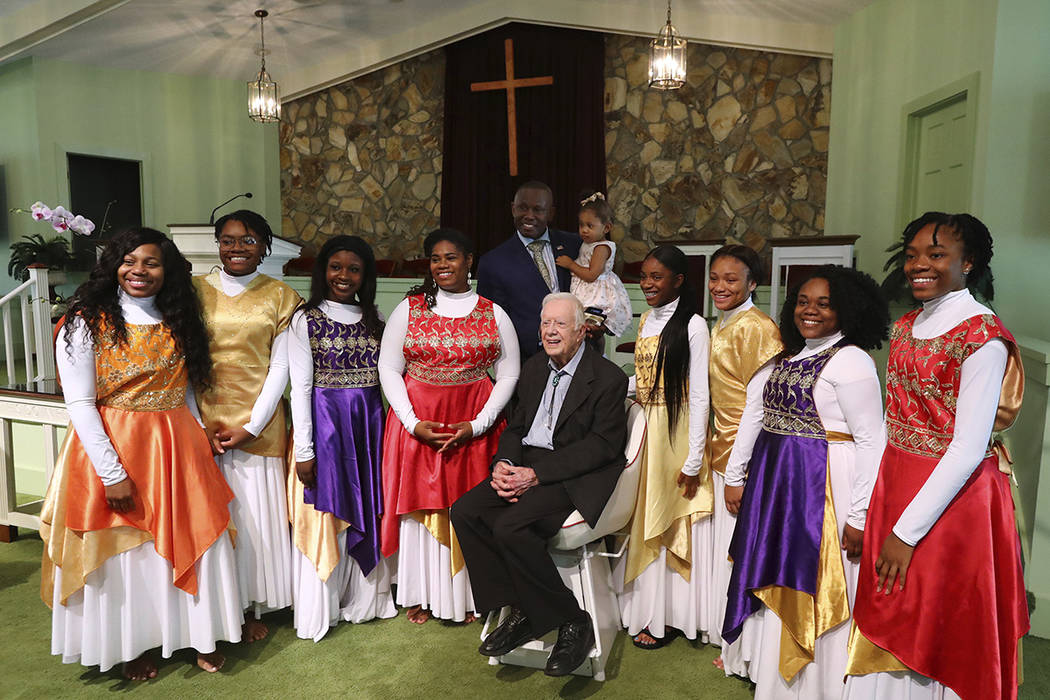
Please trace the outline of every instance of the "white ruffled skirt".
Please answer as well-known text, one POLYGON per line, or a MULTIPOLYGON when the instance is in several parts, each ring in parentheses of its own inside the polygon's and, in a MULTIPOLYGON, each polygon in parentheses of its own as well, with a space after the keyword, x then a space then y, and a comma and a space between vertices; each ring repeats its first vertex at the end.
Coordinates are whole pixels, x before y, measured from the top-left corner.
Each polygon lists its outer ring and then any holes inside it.
POLYGON ((883 672, 859 676, 851 676, 847 678, 844 700, 960 700, 958 695, 949 688, 932 679, 913 672, 883 672))
POLYGON ((321 580, 313 563, 296 548, 293 557, 294 602, 294 624, 298 637, 319 642, 331 628, 337 625, 340 620, 353 623, 361 623, 377 618, 391 618, 397 614, 390 586, 390 568, 386 559, 381 559, 368 576, 364 575, 358 563, 346 553, 346 531, 338 534, 339 561, 326 582, 321 580))
POLYGON ((292 604, 292 547, 287 508, 285 463, 282 458, 261 456, 234 449, 216 457, 216 461, 234 494, 230 507, 232 521, 237 531, 235 550, 242 608, 251 608, 256 617, 267 612, 288 607, 292 604))
POLYGON ((410 516, 401 516, 399 528, 399 549, 397 554, 396 577, 397 588, 396 603, 404 607, 420 606, 429 610, 434 617, 459 622, 463 621, 468 613, 475 613, 475 605, 466 568, 452 575, 450 550, 435 539, 424 525, 410 516))
POLYGON ((131 661, 157 646, 165 659, 182 648, 192 648, 201 653, 215 652, 217 640, 240 642, 243 619, 232 546, 228 535, 224 534, 206 550, 197 563, 198 594, 194 596, 173 586, 172 565, 157 553, 151 541, 110 558, 86 577, 84 587, 69 597, 65 606, 61 602, 61 569, 56 567, 52 619, 52 654, 61 655, 64 663, 80 663, 86 666, 98 666, 103 673, 119 663, 131 661))

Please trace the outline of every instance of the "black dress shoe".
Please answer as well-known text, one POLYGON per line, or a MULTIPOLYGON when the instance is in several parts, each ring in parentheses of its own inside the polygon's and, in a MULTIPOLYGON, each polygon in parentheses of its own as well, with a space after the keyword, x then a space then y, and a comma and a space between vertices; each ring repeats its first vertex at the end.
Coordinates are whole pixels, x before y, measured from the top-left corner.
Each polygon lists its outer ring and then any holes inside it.
POLYGON ((562 624, 559 629, 557 640, 546 664, 545 674, 549 676, 567 676, 580 666, 589 656, 594 646, 594 633, 589 614, 584 613, 583 617, 573 621, 562 624))
POLYGON ((483 655, 490 656, 501 656, 506 654, 525 643, 535 638, 531 629, 531 624, 526 616, 518 608, 512 608, 510 613, 505 620, 488 635, 479 647, 478 651, 483 655))

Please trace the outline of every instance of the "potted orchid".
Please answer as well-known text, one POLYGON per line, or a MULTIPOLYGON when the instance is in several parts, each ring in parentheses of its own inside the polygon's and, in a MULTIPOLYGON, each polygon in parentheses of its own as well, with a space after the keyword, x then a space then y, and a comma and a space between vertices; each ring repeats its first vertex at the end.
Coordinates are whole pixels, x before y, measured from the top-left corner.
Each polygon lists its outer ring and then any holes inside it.
MULTIPOLYGON (((67 239, 62 234, 47 238, 40 234, 31 234, 12 244, 8 267, 8 275, 23 282, 28 278, 28 266, 32 264, 46 264, 50 270, 64 271, 74 259, 67 239)), ((35 221, 47 221, 58 234, 69 232, 89 238, 96 229, 95 224, 89 219, 80 215, 76 215, 61 206, 52 209, 43 203, 38 201, 31 206, 29 210, 14 207, 11 212, 29 213, 35 221)), ((59 275, 53 282, 62 282, 59 275)), ((100 231, 104 231, 106 227, 105 220, 100 231)), ((106 218, 110 210, 107 206, 106 218)))

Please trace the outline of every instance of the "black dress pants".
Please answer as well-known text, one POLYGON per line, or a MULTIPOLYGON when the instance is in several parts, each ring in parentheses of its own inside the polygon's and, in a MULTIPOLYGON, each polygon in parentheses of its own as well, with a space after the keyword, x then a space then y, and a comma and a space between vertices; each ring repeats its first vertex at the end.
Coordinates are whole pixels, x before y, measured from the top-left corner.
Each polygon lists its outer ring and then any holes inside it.
POLYGON ((530 621, 533 633, 538 637, 566 622, 582 617, 583 613, 573 594, 564 584, 547 548, 548 541, 558 532, 567 517, 575 508, 561 484, 539 485, 530 488, 513 504, 498 496, 489 481, 485 480, 459 498, 451 507, 451 520, 469 572, 476 609, 480 612, 494 611, 508 604, 520 608, 530 621))

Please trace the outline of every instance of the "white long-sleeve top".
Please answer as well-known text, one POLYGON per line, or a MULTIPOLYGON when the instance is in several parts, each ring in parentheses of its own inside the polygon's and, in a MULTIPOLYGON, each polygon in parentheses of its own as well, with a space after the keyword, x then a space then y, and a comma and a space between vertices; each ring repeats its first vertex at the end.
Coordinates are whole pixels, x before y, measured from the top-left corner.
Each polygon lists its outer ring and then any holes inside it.
MULTIPOLYGON (((825 430, 851 434, 855 443, 854 474, 847 523, 860 531, 864 529, 868 505, 886 440, 886 434, 879 381, 873 360, 866 352, 855 346, 847 346, 842 348, 828 361, 814 385, 813 396, 815 407, 825 430)), ((744 484, 747 467, 757 435, 751 436, 750 431, 742 437, 741 430, 731 452, 726 471, 726 485, 737 486, 744 484)), ((741 425, 757 423, 761 429, 763 408, 761 398, 765 384, 773 369, 772 365, 763 368, 764 380, 754 389, 758 396, 757 404, 751 400, 754 380, 748 384, 748 400, 741 425)), ((806 347, 790 359, 794 361, 810 357, 834 345, 844 336, 840 331, 830 336, 806 341, 806 347)))
MULTIPOLYGON (((97 406, 97 381, 94 345, 86 324, 77 317, 66 321, 72 325, 73 333, 68 343, 64 331, 59 333, 56 342, 56 364, 70 421, 103 485, 110 486, 123 481, 127 475, 103 425, 97 406)), ((129 296, 121 290, 117 295, 126 325, 156 325, 164 319, 155 304, 155 297, 139 298, 129 296)), ((203 427, 192 388, 187 384, 185 404, 203 427)))
MULTIPOLYGON (((407 336, 409 320, 409 300, 405 299, 395 308, 386 324, 380 348, 379 365, 380 384, 391 407, 408 432, 412 433, 420 419, 415 413, 410 401, 404 379, 406 364, 404 356, 404 342, 407 336)), ((513 394, 520 372, 520 357, 516 333, 512 322, 502 308, 493 303, 493 310, 501 344, 501 354, 494 364, 495 382, 489 398, 470 424, 474 436, 480 435, 489 429, 513 394)), ((451 318, 461 318, 470 314, 480 298, 473 290, 460 293, 450 293, 439 289, 432 312, 440 316, 451 318)))
MULTIPOLYGON (((314 369, 307 320, 303 311, 299 309, 294 315, 290 324, 288 344, 288 358, 290 381, 290 394, 294 437, 295 461, 307 461, 315 457, 313 437, 312 404, 311 405, 314 369)), ((324 300, 317 309, 336 322, 348 325, 356 324, 363 318, 361 306, 324 300)))
MULTIPOLYGON (((690 476, 698 474, 702 466, 710 404, 708 380, 710 337, 706 323, 702 317, 694 314, 688 325, 689 362, 688 393, 688 454, 680 472, 690 476)), ((677 308, 679 298, 667 304, 651 309, 638 333, 639 338, 659 336, 677 308)), ((632 375, 629 379, 628 393, 633 396, 636 392, 636 377, 632 375)))
MULTIPOLYGON (((996 415, 1008 357, 1008 350, 1003 340, 995 339, 986 343, 962 363, 953 436, 948 448, 922 487, 895 523, 893 531, 906 544, 915 545, 925 536, 983 459, 987 450, 996 415)), ((944 334, 967 319, 993 312, 973 298, 969 291, 964 289, 950 293, 925 303, 913 325, 912 336, 918 339, 930 339, 944 334)))
MULTIPOLYGON (((288 383, 288 355, 287 351, 288 333, 287 328, 275 338, 271 348, 269 369, 263 387, 253 406, 249 421, 242 427, 253 435, 258 436, 269 422, 272 417, 288 383)), ((238 296, 261 273, 255 272, 241 276, 233 276, 220 269, 219 276, 223 291, 229 297, 238 296)))

